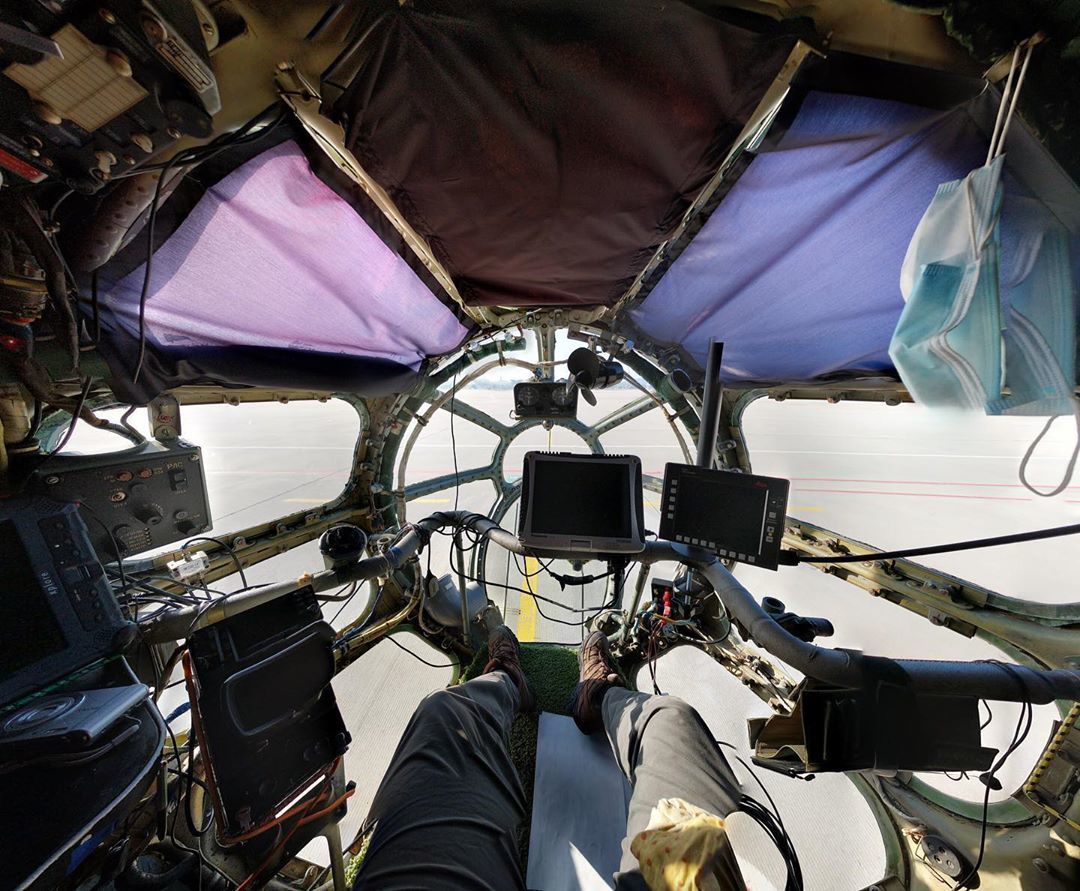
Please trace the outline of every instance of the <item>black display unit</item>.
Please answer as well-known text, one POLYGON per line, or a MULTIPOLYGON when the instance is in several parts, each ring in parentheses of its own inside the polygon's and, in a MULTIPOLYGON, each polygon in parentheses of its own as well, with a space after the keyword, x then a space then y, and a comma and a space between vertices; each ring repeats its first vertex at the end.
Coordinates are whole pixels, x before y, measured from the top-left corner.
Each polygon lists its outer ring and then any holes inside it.
POLYGON ((524 459, 518 533, 520 541, 532 550, 543 553, 586 553, 609 555, 641 552, 644 548, 642 475, 640 459, 635 456, 529 452, 524 459))
POLYGON ((721 557, 769 569, 776 569, 785 525, 789 480, 688 465, 668 463, 665 468, 660 536, 674 542, 706 550, 721 557))
POLYGON ((22 497, 0 500, 0 605, 0 708, 97 660, 120 651, 134 638, 135 626, 122 615, 75 504, 61 504, 43 498, 22 497))

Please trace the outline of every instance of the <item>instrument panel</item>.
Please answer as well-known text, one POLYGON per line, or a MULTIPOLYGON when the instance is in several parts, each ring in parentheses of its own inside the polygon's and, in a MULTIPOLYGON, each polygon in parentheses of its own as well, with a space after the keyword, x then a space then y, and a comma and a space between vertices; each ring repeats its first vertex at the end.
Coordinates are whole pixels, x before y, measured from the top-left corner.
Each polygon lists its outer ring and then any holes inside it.
POLYGON ((201 21, 193 4, 184 0, 129 0, 100 6, 61 0, 20 3, 18 11, 0 12, 0 171, 32 183, 53 179, 80 193, 92 193, 185 136, 207 137, 212 131, 212 115, 221 109, 217 83, 209 63, 207 21, 201 21))

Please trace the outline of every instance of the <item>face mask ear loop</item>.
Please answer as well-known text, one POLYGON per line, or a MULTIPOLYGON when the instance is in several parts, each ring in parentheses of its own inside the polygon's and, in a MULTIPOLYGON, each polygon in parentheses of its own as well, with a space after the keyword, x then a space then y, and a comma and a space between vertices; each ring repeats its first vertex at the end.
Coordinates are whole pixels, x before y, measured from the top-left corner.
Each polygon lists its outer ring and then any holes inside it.
POLYGON ((1008 102, 1012 94, 1013 81, 1019 59, 1020 45, 1016 45, 1014 51, 1008 75, 1002 94, 992 133, 985 164, 989 164, 995 155, 995 149, 1008 102))
POLYGON ((1055 415, 1050 417, 1042 430, 1028 448, 1021 462, 1019 470, 1019 477, 1022 484, 1035 495, 1042 497, 1053 497, 1061 493, 1067 486, 1071 480, 1080 452, 1080 401, 1076 401, 1074 408, 1074 414, 1077 424, 1077 440, 1061 481, 1052 491, 1044 492, 1032 487, 1027 478, 1027 466, 1034 452, 1041 441, 1053 424, 1061 415, 1055 415))
POLYGON ((1008 110, 999 137, 994 157, 1004 153, 1005 140, 1014 115, 1020 92, 1035 44, 1033 40, 1028 44, 1023 62, 1012 95, 1008 110))

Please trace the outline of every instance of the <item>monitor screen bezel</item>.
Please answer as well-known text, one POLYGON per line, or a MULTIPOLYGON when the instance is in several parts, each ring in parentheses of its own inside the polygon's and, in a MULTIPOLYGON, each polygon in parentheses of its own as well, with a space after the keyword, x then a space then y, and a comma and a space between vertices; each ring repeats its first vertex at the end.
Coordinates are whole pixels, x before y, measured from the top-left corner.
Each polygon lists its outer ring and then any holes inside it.
POLYGON ((637 456, 560 453, 533 451, 524 456, 521 494, 522 504, 518 529, 519 540, 530 550, 547 553, 594 553, 598 555, 640 553, 645 548, 644 531, 644 506, 641 463, 637 456), (537 532, 534 528, 533 482, 538 462, 576 463, 581 462, 599 463, 625 466, 629 469, 627 498, 630 506, 630 533, 629 537, 611 536, 586 536, 558 533, 537 532))
POLYGON ((785 525, 790 482, 786 479, 719 469, 704 468, 693 465, 667 463, 665 470, 661 509, 660 536, 676 544, 703 550, 723 558, 767 569, 777 570, 785 525), (691 480, 695 477, 707 476, 722 482, 733 489, 759 488, 764 484, 767 515, 763 519, 761 529, 765 530, 770 522, 774 530, 771 542, 764 534, 760 539, 759 549, 752 553, 741 553, 719 541, 708 542, 699 538, 700 531, 677 528, 678 510, 673 500, 678 497, 672 493, 672 481, 691 480), (770 507, 777 516, 770 521, 768 514, 770 507))

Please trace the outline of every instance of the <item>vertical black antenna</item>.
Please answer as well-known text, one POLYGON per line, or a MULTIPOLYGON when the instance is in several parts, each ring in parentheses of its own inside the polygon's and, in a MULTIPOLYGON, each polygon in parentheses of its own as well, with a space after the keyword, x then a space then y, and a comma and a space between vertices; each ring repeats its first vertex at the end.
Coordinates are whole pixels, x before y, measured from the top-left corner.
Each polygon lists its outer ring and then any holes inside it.
POLYGON ((724 345, 722 341, 710 340, 705 375, 705 379, 697 449, 696 466, 712 468, 714 462, 723 389, 721 378, 721 363, 724 345))

